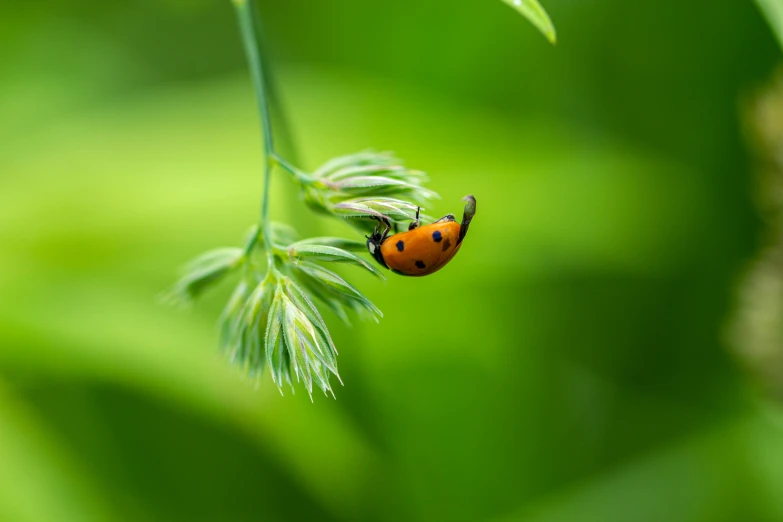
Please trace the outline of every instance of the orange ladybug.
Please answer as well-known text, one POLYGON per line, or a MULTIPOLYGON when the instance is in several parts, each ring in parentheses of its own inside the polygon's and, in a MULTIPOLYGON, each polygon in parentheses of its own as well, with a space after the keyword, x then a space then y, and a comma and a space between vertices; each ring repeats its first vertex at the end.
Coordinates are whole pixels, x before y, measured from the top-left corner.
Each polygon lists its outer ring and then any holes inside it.
POLYGON ((458 225, 453 214, 449 214, 429 225, 419 226, 419 209, 417 209, 416 218, 410 225, 408 231, 389 235, 391 227, 389 221, 384 219, 385 229, 381 232, 381 224, 378 225, 372 235, 367 238, 367 246, 370 253, 379 264, 397 274, 411 276, 425 276, 435 272, 447 264, 458 253, 471 221, 475 214, 476 200, 470 195, 462 199, 467 201, 463 214, 462 222, 458 225))

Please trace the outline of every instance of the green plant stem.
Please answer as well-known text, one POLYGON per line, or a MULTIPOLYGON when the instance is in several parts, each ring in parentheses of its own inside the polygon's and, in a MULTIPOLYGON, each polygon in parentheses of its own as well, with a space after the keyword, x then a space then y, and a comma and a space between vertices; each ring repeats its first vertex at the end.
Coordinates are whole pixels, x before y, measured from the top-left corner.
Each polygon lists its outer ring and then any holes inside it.
MULTIPOLYGON (((259 223, 259 232, 264 244, 269 270, 275 271, 275 261, 273 252, 269 217, 269 200, 271 175, 276 156, 274 152, 274 146, 270 113, 260 48, 261 44, 255 21, 255 12, 252 0, 233 0, 239 22, 240 30, 249 66, 257 100, 259 115, 262 123, 264 162, 264 182, 259 223)), ((257 241, 259 233, 249 244, 248 253, 251 251, 257 241)))
POLYGON ((312 185, 316 180, 294 166, 292 164, 276 153, 274 153, 274 161, 284 170, 293 176, 294 180, 303 185, 312 185))

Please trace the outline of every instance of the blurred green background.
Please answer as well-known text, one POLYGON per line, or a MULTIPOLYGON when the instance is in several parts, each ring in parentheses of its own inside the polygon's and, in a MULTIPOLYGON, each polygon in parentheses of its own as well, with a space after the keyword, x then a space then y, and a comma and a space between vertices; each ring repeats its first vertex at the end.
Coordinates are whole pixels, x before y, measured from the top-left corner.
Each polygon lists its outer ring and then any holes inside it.
MULTIPOLYGON (((6 0, 0 4, 0 521, 394 521, 737 522, 783 521, 783 414, 765 402, 724 341, 738 276, 758 248, 761 225, 750 194, 754 167, 740 125, 741 102, 770 77, 781 55, 764 20, 751 1, 545 0, 560 37, 554 48, 519 15, 497 0, 367 2, 359 0, 259 2, 280 109, 290 129, 289 153, 308 169, 333 156, 367 148, 390 149, 430 175, 442 197, 430 214, 460 213, 462 195, 475 193, 479 207, 466 246, 448 268, 426 279, 390 277, 386 285, 363 275, 345 272, 386 314, 381 323, 344 326, 328 314, 344 383, 335 400, 278 393, 268 376, 256 387, 218 354, 215 320, 230 288, 222 288, 188 311, 165 309, 155 301, 182 263, 209 247, 239 244, 258 212, 261 183, 260 125, 229 0, 41 1, 6 0)), ((306 234, 355 234, 349 227, 310 215, 287 179, 274 178, 273 214, 306 234)))

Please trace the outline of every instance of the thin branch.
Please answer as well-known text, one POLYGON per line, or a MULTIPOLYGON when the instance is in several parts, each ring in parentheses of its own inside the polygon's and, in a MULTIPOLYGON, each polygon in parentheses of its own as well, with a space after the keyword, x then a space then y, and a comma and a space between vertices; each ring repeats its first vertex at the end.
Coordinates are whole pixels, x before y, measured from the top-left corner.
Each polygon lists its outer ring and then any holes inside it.
POLYGON ((313 183, 315 179, 293 165, 287 160, 275 152, 273 156, 274 161, 285 171, 293 177, 295 181, 301 185, 309 185, 313 183))
MULTIPOLYGON (((275 157, 271 118, 260 50, 260 38, 255 21, 256 17, 253 0, 232 0, 236 9, 241 34, 249 66, 257 100, 259 115, 262 123, 264 162, 264 183, 259 224, 260 234, 264 243, 269 268, 274 271, 274 256, 272 250, 269 214, 269 201, 271 173, 275 157)), ((251 242, 251 249, 255 245, 258 235, 256 235, 256 239, 251 242)))

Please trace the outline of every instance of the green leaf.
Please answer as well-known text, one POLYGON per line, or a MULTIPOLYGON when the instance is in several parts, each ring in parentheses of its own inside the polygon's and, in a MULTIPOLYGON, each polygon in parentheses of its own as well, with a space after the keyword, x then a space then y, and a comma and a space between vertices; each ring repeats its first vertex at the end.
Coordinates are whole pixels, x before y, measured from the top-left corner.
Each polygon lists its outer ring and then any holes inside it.
POLYGON ((192 271, 209 266, 216 265, 230 264, 237 261, 243 255, 243 249, 235 247, 223 247, 207 251, 198 256, 185 265, 185 271, 192 271))
POLYGON ((386 218, 392 221, 414 220, 417 206, 408 202, 393 198, 384 197, 366 198, 367 197, 348 200, 339 203, 333 207, 333 214, 348 218, 355 217, 365 217, 386 218))
POLYGON ((780 0, 756 0, 757 5, 762 12, 776 37, 781 48, 783 48, 783 2, 780 0))
POLYGON ((220 344, 221 348, 226 350, 232 346, 236 340, 236 336, 239 329, 242 316, 241 312, 249 294, 249 287, 245 281, 241 281, 235 289, 224 308, 219 320, 220 336, 220 344))
POLYGON ((313 327, 302 312, 289 299, 284 298, 283 304, 284 318, 283 332, 289 355, 294 364, 294 370, 298 380, 301 379, 312 401, 312 376, 310 370, 310 354, 314 352, 313 347, 309 340, 315 336, 313 327))
MULTIPOLYGON (((556 44, 556 30, 547 13, 537 0, 503 0, 503 2, 512 7, 530 21, 552 44, 556 44)), ((770 2, 775 0, 764 0, 770 2)))
POLYGON ((302 263, 296 267, 309 276, 311 281, 339 298, 341 297, 346 300, 346 304, 350 305, 356 310, 366 310, 378 317, 383 317, 382 313, 373 303, 354 287, 348 283, 337 274, 318 265, 310 263, 302 263))
MULTIPOLYGON (((255 348, 256 337, 260 335, 266 328, 267 313, 272 301, 272 291, 271 284, 267 281, 263 281, 256 286, 244 303, 240 312, 231 349, 230 360, 243 366, 247 364, 255 348)), ((253 368, 247 368, 255 374, 261 372, 264 360, 260 360, 260 365, 253 368)))
POLYGON ((356 178, 350 179, 335 185, 339 196, 392 196, 401 197, 419 202, 435 199, 439 198, 438 194, 430 190, 413 184, 384 177, 379 178, 366 178, 362 179, 356 178))
POLYGON ((311 363, 311 368, 312 372, 317 378, 319 386, 328 398, 327 390, 331 393, 333 398, 337 398, 336 397, 329 382, 329 376, 326 370, 328 368, 325 364, 311 363))
POLYGON ((376 217, 380 218, 387 217, 371 208, 365 204, 353 201, 345 201, 334 206, 333 210, 335 214, 345 217, 376 217))
POLYGON ((363 259, 349 252, 336 247, 320 245, 301 245, 296 248, 290 246, 289 251, 292 257, 303 259, 330 262, 343 262, 352 264, 364 268, 377 277, 385 280, 385 276, 374 266, 363 259))
POLYGON ((163 300, 172 303, 187 303, 198 297, 203 291, 221 279, 228 273, 239 266, 244 260, 244 251, 240 248, 231 248, 226 247, 212 250, 204 253, 188 263, 185 267, 183 276, 176 282, 171 290, 163 296, 163 300))
POLYGON ((255 288, 246 301, 242 312, 246 322, 250 325, 259 314, 265 312, 266 306, 272 295, 272 285, 267 281, 261 281, 255 288))
POLYGON ((263 335, 269 318, 265 315, 259 315, 250 331, 251 338, 250 341, 250 352, 246 357, 246 363, 248 374, 251 378, 261 377, 265 366, 266 360, 264 356, 263 335))
POLYGON ((385 152, 361 151, 363 152, 336 157, 328 161, 316 170, 313 174, 314 177, 322 177, 341 169, 352 166, 371 165, 398 165, 402 163, 399 159, 395 158, 390 152, 385 152))
POLYGON ((395 179, 402 181, 414 182, 418 184, 428 181, 429 179, 428 175, 423 171, 410 169, 401 165, 393 165, 389 166, 383 165, 365 165, 361 166, 354 166, 338 170, 326 178, 324 182, 336 182, 357 177, 378 177, 382 176, 395 179))
MULTIPOLYGON (((315 326, 322 334, 329 348, 334 355, 337 355, 337 350, 332 340, 326 325, 318 310, 304 291, 290 279, 286 283, 287 295, 308 317, 315 326)), ((336 367, 333 373, 337 374, 336 367)))
POLYGON ((346 192, 368 192, 364 189, 393 188, 396 190, 409 189, 414 189, 418 187, 401 180, 383 176, 356 176, 337 181, 333 186, 338 190, 346 192))
POLYGON ((288 371, 288 365, 284 362, 282 354, 284 350, 282 338, 282 324, 279 301, 276 294, 269 312, 269 317, 265 334, 265 353, 272 378, 282 395, 282 388, 284 376, 288 371))
POLYGON ((294 228, 287 224, 273 221, 270 224, 272 238, 275 243, 280 244, 288 244, 297 240, 299 236, 294 228))
MULTIPOLYGON (((396 221, 411 220, 415 220, 417 209, 421 210, 423 208, 402 201, 391 198, 376 198, 363 201, 363 203, 372 209, 383 213, 396 221)), ((419 219, 425 222, 434 220, 432 217, 420 212, 419 219)))
POLYGON ((300 273, 299 272, 297 280, 309 293, 317 298, 321 302, 327 306, 333 313, 347 325, 351 325, 350 319, 340 300, 337 298, 336 294, 332 293, 329 289, 312 278, 300 273))
POLYGON ((289 245, 289 248, 297 249, 303 245, 320 245, 329 246, 345 250, 363 252, 367 249, 365 242, 335 237, 314 237, 312 238, 308 238, 289 245))
POLYGON ((359 176, 369 176, 385 174, 397 171, 408 171, 403 165, 385 165, 371 164, 369 165, 352 165, 338 170, 329 174, 326 178, 331 181, 337 181, 345 178, 359 176))

